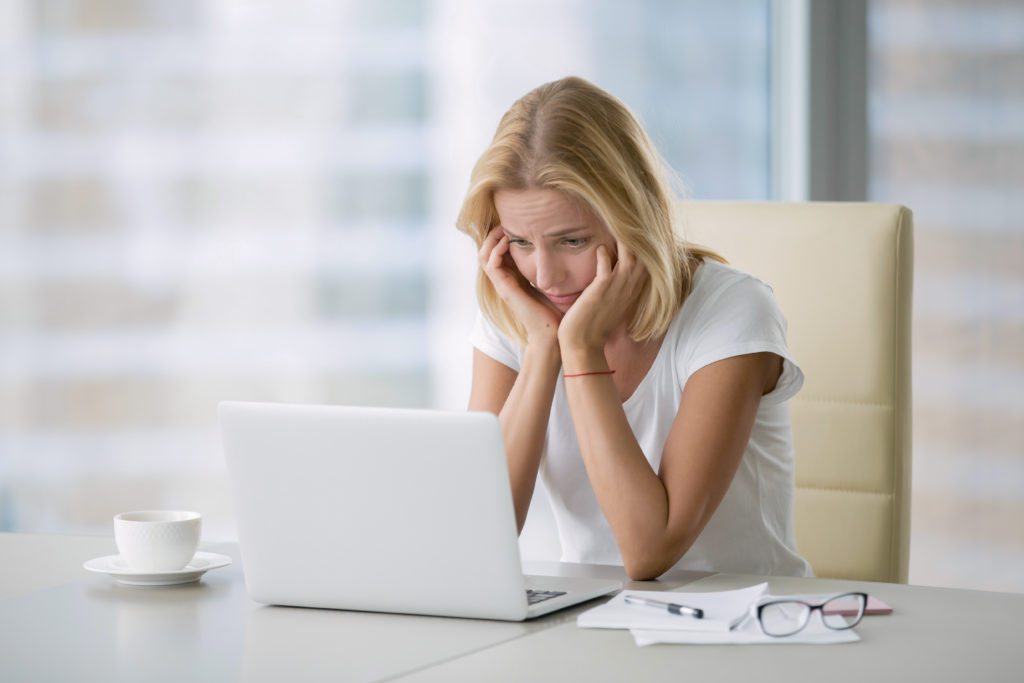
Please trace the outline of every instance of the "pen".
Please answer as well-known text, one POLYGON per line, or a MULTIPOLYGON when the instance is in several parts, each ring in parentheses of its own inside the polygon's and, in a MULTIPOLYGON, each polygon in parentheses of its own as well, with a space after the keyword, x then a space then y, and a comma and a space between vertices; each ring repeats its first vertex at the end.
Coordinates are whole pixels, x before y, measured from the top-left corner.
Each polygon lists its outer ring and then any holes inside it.
POLYGON ((630 595, 624 597, 626 604, 639 604, 665 610, 672 614, 683 616, 690 616, 697 619, 703 619, 703 609, 690 607, 674 603, 653 599, 630 595))

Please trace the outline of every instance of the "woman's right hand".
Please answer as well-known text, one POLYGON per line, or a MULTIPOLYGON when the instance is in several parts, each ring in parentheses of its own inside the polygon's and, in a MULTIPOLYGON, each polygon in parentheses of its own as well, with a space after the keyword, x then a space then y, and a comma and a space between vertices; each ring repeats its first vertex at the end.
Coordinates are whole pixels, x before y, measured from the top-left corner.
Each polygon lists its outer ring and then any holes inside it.
POLYGON ((478 256, 481 267, 494 286, 498 294, 510 308, 515 316, 526 327, 528 343, 537 341, 557 344, 557 333, 562 314, 543 298, 527 289, 528 285, 512 261, 509 251, 509 239, 502 229, 496 225, 487 235, 479 251, 478 256))

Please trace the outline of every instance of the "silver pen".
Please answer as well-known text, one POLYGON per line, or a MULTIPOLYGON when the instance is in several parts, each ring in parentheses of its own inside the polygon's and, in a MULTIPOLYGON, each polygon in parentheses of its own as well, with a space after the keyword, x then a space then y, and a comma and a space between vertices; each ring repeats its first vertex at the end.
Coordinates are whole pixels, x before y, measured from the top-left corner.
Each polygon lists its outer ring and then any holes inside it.
POLYGON ((633 604, 644 605, 658 609, 665 610, 672 614, 683 616, 689 616, 698 619, 702 619, 704 614, 703 610, 699 608, 690 607, 679 604, 648 598, 632 595, 624 595, 625 604, 633 604))

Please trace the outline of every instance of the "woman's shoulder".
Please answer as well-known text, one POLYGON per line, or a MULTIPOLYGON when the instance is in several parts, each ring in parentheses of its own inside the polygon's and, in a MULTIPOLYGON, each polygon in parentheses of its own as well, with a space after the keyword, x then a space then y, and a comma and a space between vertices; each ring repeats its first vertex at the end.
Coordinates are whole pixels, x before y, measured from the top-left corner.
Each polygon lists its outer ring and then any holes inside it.
POLYGON ((776 328, 784 320, 771 287, 755 276, 729 265, 714 261, 706 261, 698 267, 692 290, 670 327, 670 336, 689 343, 696 343, 697 338, 713 339, 720 335, 731 336, 744 329, 751 331, 767 326, 776 328))
POLYGON ((697 269, 694 286, 694 292, 700 288, 709 292, 717 291, 728 288, 740 283, 754 287, 765 287, 765 283, 754 275, 739 269, 729 264, 711 260, 705 260, 697 269))
POLYGON ((694 284, 680 314, 686 312, 694 316, 702 311, 707 314, 713 312, 717 307, 711 304, 729 302, 732 306, 746 303, 761 305, 775 301, 771 287, 754 275, 720 262, 707 260, 700 265, 695 273, 694 284))
POLYGON ((667 337, 672 345, 678 375, 682 383, 692 373, 709 364, 728 357, 770 350, 785 358, 789 357, 786 347, 786 322, 769 285, 752 275, 729 265, 708 261, 699 267, 691 294, 670 327, 667 337))
POLYGON ((497 361, 517 371, 521 368, 522 360, 522 349, 506 334, 499 329, 486 315, 482 310, 478 309, 470 339, 473 346, 497 361))

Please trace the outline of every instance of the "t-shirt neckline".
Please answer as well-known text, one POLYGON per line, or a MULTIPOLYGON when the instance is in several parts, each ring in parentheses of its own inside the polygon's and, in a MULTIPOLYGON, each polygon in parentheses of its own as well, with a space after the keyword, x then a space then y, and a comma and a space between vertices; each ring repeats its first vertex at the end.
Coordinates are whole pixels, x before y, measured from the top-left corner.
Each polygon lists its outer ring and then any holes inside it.
POLYGON ((641 400, 636 398, 644 387, 651 381, 659 364, 663 362, 663 357, 666 353, 666 341, 673 337, 673 328, 681 322, 685 317, 683 313, 694 299, 693 294, 698 287, 706 264, 702 261, 694 272, 692 287, 689 294, 680 309, 676 311, 674 317, 661 341, 659 349, 653 361, 642 379, 630 395, 622 403, 624 409, 631 407, 633 403, 641 400))

